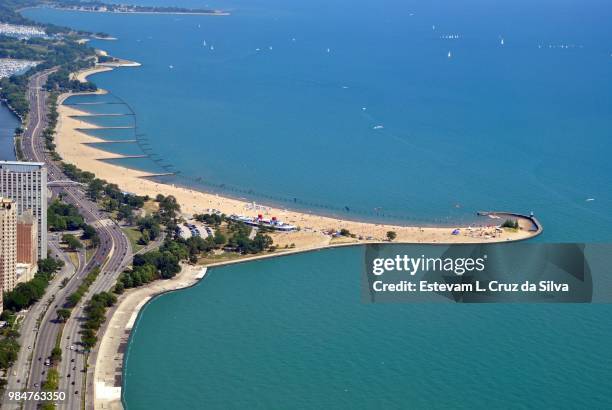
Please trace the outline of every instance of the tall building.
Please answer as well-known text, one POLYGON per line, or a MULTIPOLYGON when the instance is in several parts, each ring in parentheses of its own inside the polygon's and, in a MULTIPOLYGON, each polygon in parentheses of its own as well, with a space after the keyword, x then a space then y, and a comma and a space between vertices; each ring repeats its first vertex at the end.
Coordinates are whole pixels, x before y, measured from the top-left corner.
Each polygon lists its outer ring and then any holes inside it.
POLYGON ((38 234, 36 217, 34 218, 31 211, 28 210, 21 215, 17 217, 17 282, 24 282, 32 279, 37 270, 38 250, 38 234))
POLYGON ((37 221, 37 258, 47 258, 47 170, 43 163, 7 161, 0 161, 0 196, 12 199, 16 206, 18 216, 29 210, 37 221))
POLYGON ((2 291, 10 291, 14 288, 16 281, 17 240, 17 220, 16 207, 12 199, 0 197, 0 284, 2 291))

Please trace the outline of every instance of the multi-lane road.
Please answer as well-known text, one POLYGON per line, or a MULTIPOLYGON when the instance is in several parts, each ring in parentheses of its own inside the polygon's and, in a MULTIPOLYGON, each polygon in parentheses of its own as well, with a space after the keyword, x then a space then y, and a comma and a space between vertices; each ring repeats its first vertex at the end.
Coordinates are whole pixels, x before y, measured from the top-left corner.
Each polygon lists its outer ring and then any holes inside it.
MULTIPOLYGON (((118 225, 93 202, 89 200, 79 185, 52 186, 52 197, 57 197, 62 193, 63 201, 75 205, 88 224, 94 226, 100 238, 100 245, 87 263, 80 267, 63 289, 59 289, 55 294, 52 307, 48 308, 32 341, 32 359, 27 370, 21 367, 24 363, 18 363, 12 367, 19 374, 27 374, 27 387, 22 377, 14 390, 40 390, 40 385, 46 378, 48 368, 44 362, 50 355, 61 333, 62 360, 58 368, 60 375, 60 391, 66 392, 66 400, 58 403, 58 408, 79 409, 84 401, 85 369, 85 356, 80 345, 78 344, 80 325, 83 319, 83 305, 95 293, 109 290, 115 282, 117 277, 131 261, 131 248, 128 240, 118 225), (56 306, 60 307, 66 302, 66 298, 77 289, 85 275, 97 265, 101 268, 100 274, 80 303, 75 307, 69 320, 65 323, 62 332, 62 324, 56 321, 56 306)), ((42 88, 48 76, 54 70, 49 70, 33 75, 30 79, 28 89, 28 97, 30 108, 27 126, 23 136, 22 149, 25 157, 30 161, 46 163, 49 182, 58 181, 65 181, 69 179, 62 171, 60 167, 49 158, 45 151, 45 143, 41 135, 47 124, 46 92, 42 88)), ((24 409, 35 409, 38 403, 28 402, 24 404, 24 409)), ((42 309, 45 298, 30 310, 42 309)), ((88 403, 87 408, 94 407, 88 403)))
MULTIPOLYGON (((48 309, 55 304, 55 297, 60 288, 61 283, 65 278, 72 279, 75 273, 75 268, 70 259, 62 252, 58 248, 54 241, 49 241, 49 248, 54 256, 63 260, 65 264, 61 271, 56 274, 56 278, 51 282, 43 298, 26 312, 22 312, 19 316, 21 320, 20 329, 21 334, 19 340, 21 347, 18 357, 9 373, 5 391, 19 391, 25 388, 29 375, 30 365, 30 361, 33 357, 33 347, 35 350, 35 343, 37 339, 39 320, 48 309)), ((16 408, 19 406, 11 406, 7 404, 1 408, 16 408)))

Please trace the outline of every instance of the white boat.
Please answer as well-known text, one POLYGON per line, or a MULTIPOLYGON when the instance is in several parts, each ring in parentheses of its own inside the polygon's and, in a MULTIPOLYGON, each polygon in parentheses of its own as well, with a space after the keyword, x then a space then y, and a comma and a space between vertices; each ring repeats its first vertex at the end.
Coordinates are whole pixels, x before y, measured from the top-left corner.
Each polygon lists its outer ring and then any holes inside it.
POLYGON ((452 58, 452 54, 450 50, 448 53, 448 58, 452 58))
POLYGON ((384 126, 382 125, 377 125, 372 128, 375 130, 384 129, 384 126))
POLYGON ((213 51, 214 50, 214 46, 210 46, 210 50, 213 51))
POLYGON ((501 42, 500 42, 503 47, 504 44, 504 40, 505 39, 501 38, 501 42))

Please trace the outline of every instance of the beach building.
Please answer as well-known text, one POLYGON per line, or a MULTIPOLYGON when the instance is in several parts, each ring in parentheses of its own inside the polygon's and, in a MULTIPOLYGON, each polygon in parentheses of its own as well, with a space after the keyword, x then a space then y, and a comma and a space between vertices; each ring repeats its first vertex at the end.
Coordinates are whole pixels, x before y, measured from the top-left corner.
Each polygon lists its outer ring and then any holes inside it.
POLYGON ((12 290, 16 283, 17 240, 17 220, 16 207, 12 199, 0 197, 0 286, 4 292, 12 290))
POLYGON ((28 210, 21 215, 17 217, 17 282, 24 282, 32 279, 37 270, 38 238, 37 222, 30 210, 28 210))
POLYGON ((47 170, 43 163, 10 161, 0 161, 0 196, 14 200, 18 216, 21 215, 30 210, 37 223, 37 259, 42 259, 47 257, 47 170))
POLYGON ((288 232, 297 230, 296 226, 282 222, 275 217, 270 218, 272 219, 263 218, 263 214, 259 214, 256 218, 240 215, 230 215, 229 218, 234 221, 241 222, 245 224, 250 226, 257 227, 261 226, 275 230, 280 231, 288 232))

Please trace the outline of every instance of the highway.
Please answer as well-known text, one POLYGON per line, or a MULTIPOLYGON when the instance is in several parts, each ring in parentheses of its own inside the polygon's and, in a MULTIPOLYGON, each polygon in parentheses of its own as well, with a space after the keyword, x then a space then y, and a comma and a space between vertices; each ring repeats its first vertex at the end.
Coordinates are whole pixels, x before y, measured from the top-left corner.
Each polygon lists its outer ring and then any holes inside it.
MULTIPOLYGON (((71 279, 75 273, 75 268, 71 261, 64 253, 60 251, 55 243, 50 241, 49 248, 54 256, 64 261, 65 265, 50 283, 43 298, 34 305, 28 310, 19 315, 22 319, 20 327, 20 332, 19 343, 21 347, 18 357, 8 374, 10 375, 7 381, 5 392, 12 391, 19 391, 25 388, 27 380, 29 375, 30 361, 33 357, 33 353, 32 349, 35 345, 38 328, 38 321, 49 306, 54 303, 55 296, 59 290, 62 280, 66 278, 71 279)), ((1 408, 11 409, 12 408, 16 409, 20 407, 15 404, 10 405, 6 403, 1 408)))
MULTIPOLYGON (((78 185, 50 188, 55 199, 62 193, 63 201, 75 205, 87 223, 95 228, 100 238, 100 245, 86 265, 81 267, 64 289, 59 290, 56 295, 53 308, 48 310, 41 323, 33 349, 33 359, 29 371, 27 390, 40 390, 41 382, 45 380, 48 369, 44 362, 55 346, 62 325, 56 321, 55 304, 59 308, 66 302, 66 298, 78 288, 83 278, 93 267, 100 266, 102 270, 97 279, 91 286, 89 292, 73 310, 73 314, 64 326, 61 343, 62 351, 62 361, 58 368, 60 372, 60 391, 66 391, 66 401, 58 404, 58 408, 73 409, 81 408, 85 372, 78 371, 84 369, 84 357, 81 346, 76 345, 82 314, 82 306, 92 294, 110 289, 119 275, 131 261, 131 247, 121 228, 92 202, 78 185), (70 345, 75 345, 76 350, 70 350, 70 345)), ((42 88, 48 76, 54 70, 46 70, 32 76, 29 81, 28 94, 30 109, 27 126, 22 142, 22 149, 25 157, 30 161, 46 162, 49 182, 69 179, 55 163, 46 154, 44 141, 41 135, 47 124, 46 102, 47 94, 42 88)), ((25 409, 36 409, 37 403, 29 402, 24 405, 25 409)))

